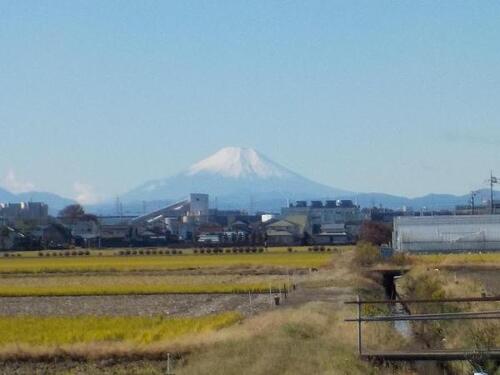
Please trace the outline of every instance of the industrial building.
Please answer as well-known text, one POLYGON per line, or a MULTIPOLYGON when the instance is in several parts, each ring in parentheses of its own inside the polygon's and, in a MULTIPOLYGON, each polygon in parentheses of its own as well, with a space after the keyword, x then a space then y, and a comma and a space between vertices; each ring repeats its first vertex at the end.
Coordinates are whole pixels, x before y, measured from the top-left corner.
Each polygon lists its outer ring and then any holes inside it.
POLYGON ((286 220, 290 217, 294 217, 301 216, 305 217, 305 224, 301 230, 302 232, 306 232, 311 238, 312 243, 319 244, 335 244, 350 243, 355 241, 359 234, 359 229, 364 218, 359 207, 350 200, 327 200, 326 202, 318 201, 311 201, 309 205, 307 201, 297 201, 295 205, 291 204, 290 206, 282 209, 282 218, 286 220))
POLYGON ((23 202, 19 203, 0 203, 0 218, 4 221, 8 223, 15 223, 18 221, 33 221, 37 223, 46 223, 48 220, 48 207, 45 203, 37 202, 23 202))
POLYGON ((500 215, 452 215, 448 216, 414 217, 394 217, 393 246, 396 251, 421 252, 441 252, 486 251, 495 251, 500 250, 500 215))

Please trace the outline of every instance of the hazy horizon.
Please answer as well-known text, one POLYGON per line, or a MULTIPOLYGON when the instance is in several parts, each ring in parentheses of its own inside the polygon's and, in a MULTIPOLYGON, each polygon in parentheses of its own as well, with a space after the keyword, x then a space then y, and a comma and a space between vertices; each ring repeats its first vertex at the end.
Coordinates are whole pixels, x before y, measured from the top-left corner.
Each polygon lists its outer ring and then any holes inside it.
POLYGON ((462 194, 483 187, 491 169, 500 173, 498 86, 500 82, 499 18, 500 3, 489 1, 479 3, 362 1, 260 2, 221 1, 217 2, 41 1, 8 1, 0 3, 0 45, 2 52, 0 107, 0 138, 4 157, 0 159, 0 186, 12 191, 48 191, 89 203, 125 193, 147 181, 171 176, 226 146, 251 147, 289 169, 319 183, 350 191, 377 192, 414 197, 432 193, 462 194))

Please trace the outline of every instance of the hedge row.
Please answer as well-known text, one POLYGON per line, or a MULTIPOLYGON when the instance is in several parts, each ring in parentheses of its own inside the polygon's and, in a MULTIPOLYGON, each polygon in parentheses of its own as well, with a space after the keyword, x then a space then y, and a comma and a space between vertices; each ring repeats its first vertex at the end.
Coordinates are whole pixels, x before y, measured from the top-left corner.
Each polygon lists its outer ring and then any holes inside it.
POLYGON ((141 249, 137 250, 122 250, 117 253, 114 254, 117 255, 121 256, 146 255, 177 255, 177 254, 181 255, 183 254, 182 250, 174 250, 176 249, 168 250, 158 250, 154 249, 150 250, 150 249, 146 250, 141 249))
MULTIPOLYGON (((330 252, 333 250, 330 248, 326 248, 323 246, 316 246, 312 247, 309 247, 308 250, 310 252, 314 251, 315 252, 323 252, 328 251, 326 252, 330 252)), ((334 248, 333 251, 335 251, 338 249, 334 248)))
POLYGON ((61 251, 55 252, 57 251, 45 252, 38 252, 38 256, 41 257, 47 257, 54 256, 52 257, 61 256, 88 256, 90 255, 90 251, 86 250, 80 250, 78 251, 75 250, 71 251, 61 251))
POLYGON ((224 249, 218 248, 213 248, 215 249, 210 248, 204 249, 206 248, 194 249, 193 252, 195 254, 221 254, 225 253, 227 254, 234 253, 232 254, 241 253, 262 253, 264 252, 264 248, 249 247, 243 248, 245 247, 235 247, 231 249, 229 248, 224 249))

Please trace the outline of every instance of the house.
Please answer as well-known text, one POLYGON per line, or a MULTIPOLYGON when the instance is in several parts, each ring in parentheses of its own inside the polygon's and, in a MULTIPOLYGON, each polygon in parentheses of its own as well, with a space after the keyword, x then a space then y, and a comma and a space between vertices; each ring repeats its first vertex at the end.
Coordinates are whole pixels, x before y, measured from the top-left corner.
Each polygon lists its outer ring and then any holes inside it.
POLYGON ((265 242, 269 245, 283 245, 283 246, 296 244, 298 242, 298 238, 290 232, 288 231, 268 229, 266 232, 267 242, 265 242))
POLYGON ((198 238, 198 243, 203 244, 209 244, 207 245, 213 244, 217 244, 221 243, 221 235, 218 233, 208 233, 204 234, 201 234, 198 238))
POLYGON ((98 223, 96 218, 91 216, 85 216, 80 219, 76 220, 71 226, 71 234, 73 237, 77 246, 85 246, 92 244, 95 246, 99 244, 100 232, 100 227, 98 223))
POLYGON ((51 248, 58 249, 67 248, 70 246, 72 238, 71 231, 62 225, 55 223, 50 224, 37 226, 31 233, 32 237, 39 242, 42 247, 47 248, 51 248))
POLYGON ((232 231, 239 232, 243 232, 250 233, 251 231, 251 229, 248 222, 241 220, 237 220, 235 221, 229 225, 229 229, 232 231))
POLYGON ((138 231, 137 227, 135 228, 132 227, 132 221, 135 217, 119 216, 110 216, 106 217, 98 217, 98 221, 100 226, 100 233, 101 245, 106 247, 119 246, 127 246, 130 244, 130 240, 133 234, 134 230, 138 231))
POLYGON ((313 234, 312 239, 314 243, 319 245, 334 244, 339 245, 352 243, 351 239, 346 230, 345 224, 323 224, 320 228, 320 232, 316 234, 313 234))
POLYGON ((16 249, 18 244, 25 240, 25 235, 20 232, 9 226, 0 226, 0 250, 7 250, 7 251, 16 249))
POLYGON ((291 245, 296 244, 302 240, 303 236, 303 230, 306 222, 302 223, 303 220, 299 219, 298 215, 280 220, 272 223, 266 226, 266 230, 267 244, 272 245, 291 245))

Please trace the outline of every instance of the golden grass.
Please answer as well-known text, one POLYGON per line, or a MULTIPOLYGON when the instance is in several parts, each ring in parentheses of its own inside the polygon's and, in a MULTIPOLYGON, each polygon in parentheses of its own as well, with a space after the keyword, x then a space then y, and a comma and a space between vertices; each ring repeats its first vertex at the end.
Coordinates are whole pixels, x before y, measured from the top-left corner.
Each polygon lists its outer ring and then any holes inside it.
POLYGON ((31 276, 6 276, 0 277, 0 297, 29 296, 69 296, 104 295, 151 294, 196 293, 229 293, 268 292, 270 287, 274 290, 284 287, 288 282, 287 277, 278 275, 272 276, 261 275, 257 276, 223 275, 158 275, 142 275, 134 274, 128 275, 116 274, 98 275, 44 274, 39 276, 35 275, 31 276))
POLYGON ((188 334, 195 334, 220 329, 236 323, 242 319, 240 314, 233 312, 228 312, 221 314, 194 318, 134 317, 95 317, 91 316, 71 317, 44 317, 28 316, 0 317, 0 346, 27 344, 33 346, 58 346, 68 344, 84 344, 100 342, 127 342, 133 344, 144 345, 173 339, 188 334))
POLYGON ((417 264, 437 266, 500 266, 500 252, 494 252, 492 253, 476 253, 466 254, 462 253, 458 254, 433 254, 413 255, 409 256, 413 263, 417 264))
POLYGON ((299 252, 297 253, 279 253, 245 254, 161 256, 100 257, 89 257, 61 258, 57 257, 37 258, 8 258, 0 260, 0 273, 84 272, 121 271, 139 271, 207 268, 228 267, 263 266, 299 268, 321 267, 330 263, 333 257, 330 253, 311 253, 299 252))

